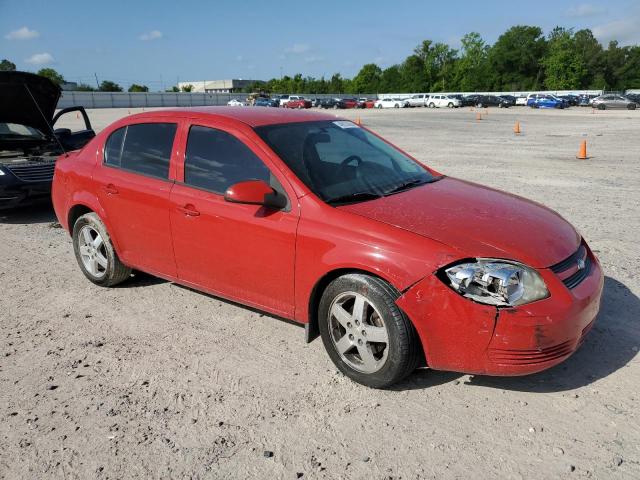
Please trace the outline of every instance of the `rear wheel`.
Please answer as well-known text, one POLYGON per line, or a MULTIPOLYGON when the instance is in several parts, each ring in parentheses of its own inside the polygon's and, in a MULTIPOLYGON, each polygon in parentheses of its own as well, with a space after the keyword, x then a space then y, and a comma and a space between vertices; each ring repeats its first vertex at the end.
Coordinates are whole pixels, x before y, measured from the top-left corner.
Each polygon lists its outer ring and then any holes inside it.
POLYGON ((429 108, 435 108, 435 105, 432 101, 429 105, 429 108))
POLYGON ((605 110, 606 108, 605 104, 600 104, 596 107, 600 110, 605 110))
POLYGON ((481 103, 477 103, 476 107, 479 108, 483 108, 483 104, 481 103))
POLYGON ((447 106, 449 107, 447 108, 453 108, 454 106, 452 102, 449 102, 447 106))
POLYGON ((75 255, 82 272, 89 280, 98 285, 109 287, 122 282, 129 278, 132 270, 120 261, 114 249, 107 231, 104 225, 96 213, 91 212, 81 216, 74 224, 72 236, 75 255))
POLYGON ((628 111, 629 110, 634 110, 636 109, 636 105, 633 103, 629 104, 627 106, 628 111))
POLYGON ((399 108, 399 104, 396 103, 394 106, 394 108, 399 108))
POLYGON ((398 307, 395 302, 399 294, 393 287, 379 278, 361 274, 350 274, 337 278, 326 288, 321 299, 318 312, 318 323, 324 346, 335 365, 346 375, 353 380, 369 387, 384 388, 403 379, 416 368, 419 358, 419 346, 416 332, 408 318, 398 307))

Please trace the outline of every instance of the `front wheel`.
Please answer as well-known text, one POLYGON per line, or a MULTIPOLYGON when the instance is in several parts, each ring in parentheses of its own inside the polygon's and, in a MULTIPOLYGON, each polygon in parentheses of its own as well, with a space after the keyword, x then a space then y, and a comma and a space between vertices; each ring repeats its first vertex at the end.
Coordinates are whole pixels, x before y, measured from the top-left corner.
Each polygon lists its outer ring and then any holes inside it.
POLYGON ((435 105, 432 101, 429 105, 429 108, 435 108, 435 105))
POLYGON ((605 104, 600 104, 596 107, 600 110, 605 110, 606 108, 605 104))
POLYGON ((633 104, 628 104, 627 107, 628 110, 634 110, 636 109, 636 105, 632 103, 633 104))
POLYGON ((450 109, 454 107, 453 102, 452 104, 451 102, 447 104, 448 108, 450 108, 450 109))
POLYGON ((381 109, 384 107, 380 104, 375 108, 381 109))
POLYGON ((109 235, 104 225, 96 213, 91 212, 81 216, 74 224, 72 236, 74 251, 77 261, 84 275, 92 282, 101 286, 110 287, 122 282, 129 278, 131 274, 131 269, 122 263, 114 249, 109 235))
POLYGON ((417 367, 420 356, 420 351, 416 332, 409 319, 398 307, 395 301, 400 295, 391 285, 378 278, 363 274, 349 274, 336 279, 326 288, 321 299, 318 311, 318 323, 324 346, 331 359, 341 372, 358 383, 375 388, 385 388, 403 379, 417 367))

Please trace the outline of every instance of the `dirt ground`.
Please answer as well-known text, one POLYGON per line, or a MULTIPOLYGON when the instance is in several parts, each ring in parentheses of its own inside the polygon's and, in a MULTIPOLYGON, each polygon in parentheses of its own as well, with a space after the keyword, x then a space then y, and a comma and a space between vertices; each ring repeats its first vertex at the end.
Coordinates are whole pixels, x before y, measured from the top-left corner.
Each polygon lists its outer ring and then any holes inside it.
MULTIPOLYGON (((428 478, 595 478, 640 478, 640 257, 640 111, 598 112, 576 108, 565 111, 535 111, 523 107, 492 111, 479 123, 471 110, 427 110, 341 111, 343 116, 361 121, 442 172, 520 194, 556 209, 579 229, 602 261, 606 276, 603 306, 595 326, 582 348, 563 364, 543 373, 521 378, 494 378, 421 370, 390 391, 362 388, 335 371, 319 340, 305 345, 302 327, 142 274, 118 288, 104 289, 87 282, 76 264, 69 236, 57 226, 49 206, 0 213, 0 478, 111 478, 409 479, 428 478), (574 159, 582 139, 588 140, 589 161, 574 159), (511 133, 516 120, 521 121, 522 136, 511 133)), ((129 112, 123 109, 89 111, 97 130, 129 112)))

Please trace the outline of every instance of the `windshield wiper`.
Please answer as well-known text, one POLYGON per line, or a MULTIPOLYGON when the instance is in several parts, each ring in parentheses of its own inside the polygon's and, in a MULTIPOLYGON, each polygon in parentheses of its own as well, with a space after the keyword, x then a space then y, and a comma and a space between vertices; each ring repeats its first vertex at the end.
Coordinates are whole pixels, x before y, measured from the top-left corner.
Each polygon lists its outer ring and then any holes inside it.
POLYGON ((330 204, 341 203, 347 203, 358 202, 376 199, 382 197, 382 195, 372 192, 357 192, 339 196, 326 200, 326 203, 330 204))
POLYGON ((425 184, 434 182, 440 179, 442 177, 432 177, 434 178, 427 179, 423 178, 413 179, 405 182, 387 191, 385 191, 383 195, 386 196, 405 191, 417 186, 425 184))

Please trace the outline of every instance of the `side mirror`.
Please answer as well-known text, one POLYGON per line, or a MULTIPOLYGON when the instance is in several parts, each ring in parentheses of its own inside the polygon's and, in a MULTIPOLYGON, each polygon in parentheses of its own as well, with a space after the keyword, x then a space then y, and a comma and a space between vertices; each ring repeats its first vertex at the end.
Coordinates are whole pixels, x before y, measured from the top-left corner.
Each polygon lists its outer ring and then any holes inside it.
POLYGON ((224 198, 227 202, 260 205, 275 209, 283 209, 286 205, 286 199, 283 195, 278 193, 270 186, 265 182, 261 180, 247 180, 231 185, 225 192, 224 198))

